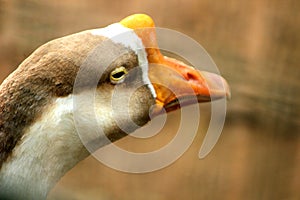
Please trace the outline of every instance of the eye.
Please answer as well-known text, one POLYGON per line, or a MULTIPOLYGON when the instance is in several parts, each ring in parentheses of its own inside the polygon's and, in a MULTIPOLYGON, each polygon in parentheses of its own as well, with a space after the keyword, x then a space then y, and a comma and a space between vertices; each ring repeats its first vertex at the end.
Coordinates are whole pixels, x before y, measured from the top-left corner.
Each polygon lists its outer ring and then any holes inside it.
POLYGON ((118 67, 111 72, 110 77, 110 81, 115 84, 123 82, 124 79, 127 73, 128 73, 125 67, 121 66, 122 67, 118 67))

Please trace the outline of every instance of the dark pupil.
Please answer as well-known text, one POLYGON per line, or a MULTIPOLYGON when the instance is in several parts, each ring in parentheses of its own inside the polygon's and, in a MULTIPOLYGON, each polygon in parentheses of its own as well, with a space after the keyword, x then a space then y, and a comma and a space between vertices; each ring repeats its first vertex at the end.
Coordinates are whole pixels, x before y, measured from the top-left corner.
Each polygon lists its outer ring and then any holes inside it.
POLYGON ((122 77, 125 73, 122 71, 120 72, 118 72, 112 75, 114 77, 112 78, 118 79, 122 77))

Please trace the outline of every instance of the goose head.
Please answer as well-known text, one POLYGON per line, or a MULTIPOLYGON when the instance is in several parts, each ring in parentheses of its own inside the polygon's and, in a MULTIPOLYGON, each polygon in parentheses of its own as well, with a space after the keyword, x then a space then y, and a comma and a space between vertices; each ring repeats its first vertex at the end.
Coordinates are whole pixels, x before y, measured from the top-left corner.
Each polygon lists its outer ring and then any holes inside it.
POLYGON ((168 112, 181 108, 178 99, 183 99, 186 105, 199 102, 204 102, 225 97, 230 95, 229 88, 225 80, 220 76, 206 72, 202 72, 178 60, 164 56, 160 51, 156 42, 155 27, 153 20, 149 16, 142 14, 136 14, 103 28, 85 31, 53 40, 41 46, 22 62, 16 70, 5 79, 0 88, 0 193, 7 197, 38 199, 45 198, 48 192, 63 175, 80 161, 89 155, 89 151, 94 151, 129 134, 150 121, 152 117, 158 115, 164 111, 168 112), (189 101, 189 96, 197 97, 197 101, 189 101))

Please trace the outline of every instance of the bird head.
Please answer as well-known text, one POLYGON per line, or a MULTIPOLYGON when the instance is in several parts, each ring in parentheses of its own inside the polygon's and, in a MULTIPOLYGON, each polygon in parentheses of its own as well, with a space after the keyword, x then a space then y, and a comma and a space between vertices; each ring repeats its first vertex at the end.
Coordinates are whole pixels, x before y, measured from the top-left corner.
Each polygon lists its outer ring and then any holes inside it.
MULTIPOLYGON (((102 104, 96 107, 100 109, 98 113, 103 113, 101 109, 105 103, 100 100, 105 96, 110 96, 108 105, 103 108, 110 107, 109 111, 110 115, 110 127, 115 127, 114 134, 110 135, 112 140, 118 139, 124 133, 130 133, 147 123, 151 118, 163 113, 176 110, 183 106, 197 103, 206 102, 222 98, 230 97, 230 89, 225 79, 218 75, 213 73, 198 70, 181 61, 163 55, 157 43, 155 23, 150 16, 143 14, 136 14, 127 17, 122 20, 103 29, 97 29, 90 32, 94 35, 103 36, 110 39, 101 42, 93 51, 91 60, 98 60, 101 64, 104 60, 108 60, 106 71, 109 71, 110 85, 100 84, 98 101, 102 104), (125 49, 121 50, 117 45, 115 53, 103 54, 109 50, 113 52, 112 48, 113 44, 121 45, 125 49), (111 93, 106 95, 105 92, 111 93)), ((99 71, 90 75, 95 74, 99 74, 99 71)), ((90 64, 90 60, 86 63, 90 64)))
POLYGON ((207 72, 200 71, 178 60, 162 55, 156 40, 155 24, 149 15, 138 14, 127 17, 119 22, 103 28, 85 31, 53 40, 41 46, 19 65, 19 67, 0 85, 0 181, 8 188, 14 188, 26 194, 45 196, 49 190, 59 178, 83 158, 87 156, 87 152, 82 143, 88 146, 88 150, 93 151, 112 141, 116 141, 144 125, 151 120, 151 116, 159 115, 164 111, 169 112, 178 109, 182 106, 200 102, 205 102, 230 96, 228 84, 221 76, 207 72))
MULTIPOLYGON (((154 21, 146 14, 135 14, 107 27, 85 31, 53 40, 41 46, 20 65, 2 84, 0 90, 0 107, 2 111, 0 119, 0 132, 6 139, 0 142, 4 144, 7 139, 14 144, 8 144, 7 152, 11 152, 15 145, 30 127, 40 121, 71 110, 79 117, 75 120, 79 127, 91 136, 89 141, 93 141, 97 134, 90 134, 95 130, 102 129, 104 133, 111 141, 115 141, 147 123, 152 117, 158 115, 164 111, 168 112, 179 109, 181 106, 223 98, 231 96, 227 82, 219 75, 198 70, 178 60, 162 55, 156 40, 156 31, 154 21), (72 99, 68 103, 65 99, 72 99), (58 106, 64 104, 63 108, 58 106)), ((5 160, 9 153, 6 153, 3 157, 5 160)))

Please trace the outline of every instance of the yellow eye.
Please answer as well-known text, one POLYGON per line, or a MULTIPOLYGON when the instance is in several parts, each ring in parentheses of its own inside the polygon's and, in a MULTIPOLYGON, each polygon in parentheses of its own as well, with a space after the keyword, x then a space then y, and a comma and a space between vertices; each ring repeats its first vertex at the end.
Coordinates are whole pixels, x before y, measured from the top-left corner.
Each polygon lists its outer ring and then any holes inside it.
POLYGON ((128 73, 125 67, 121 66, 122 67, 119 67, 113 70, 110 75, 110 81, 115 84, 118 83, 124 82, 123 81, 124 79, 126 74, 128 73))

